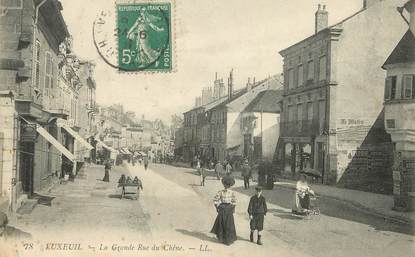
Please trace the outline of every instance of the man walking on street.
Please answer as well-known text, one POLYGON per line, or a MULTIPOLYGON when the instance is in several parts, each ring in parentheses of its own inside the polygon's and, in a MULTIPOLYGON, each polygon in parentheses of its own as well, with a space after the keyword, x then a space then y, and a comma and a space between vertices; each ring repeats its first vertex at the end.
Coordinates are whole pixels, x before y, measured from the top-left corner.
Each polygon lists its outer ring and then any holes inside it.
POLYGON ((250 241, 253 242, 255 238, 253 238, 255 230, 259 231, 258 232, 257 243, 258 245, 262 245, 261 237, 260 233, 263 229, 264 217, 266 215, 267 211, 267 206, 266 201, 264 196, 262 196, 262 189, 259 185, 257 188, 256 186, 256 193, 255 195, 251 197, 248 208, 248 212, 250 220, 250 241))
POLYGON ((144 166, 145 170, 147 170, 149 162, 148 156, 144 156, 144 166))
POLYGON ((251 172, 251 166, 250 168, 248 160, 245 160, 244 165, 242 167, 242 174, 244 181, 244 187, 245 189, 249 189, 250 185, 250 181, 249 181, 252 175, 251 172))

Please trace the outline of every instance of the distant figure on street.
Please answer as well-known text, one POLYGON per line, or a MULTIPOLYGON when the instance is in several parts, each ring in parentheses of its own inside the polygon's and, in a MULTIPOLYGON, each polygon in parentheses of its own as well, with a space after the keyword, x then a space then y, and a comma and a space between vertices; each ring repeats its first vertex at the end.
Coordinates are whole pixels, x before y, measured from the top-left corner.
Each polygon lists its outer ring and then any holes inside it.
POLYGON ((309 211, 310 205, 310 195, 314 195, 314 191, 310 188, 307 182, 305 174, 300 174, 300 180, 297 182, 294 203, 293 213, 304 214, 305 214, 309 211))
POLYGON ((221 163, 218 161, 215 166, 215 173, 218 180, 220 180, 220 178, 223 172, 223 167, 222 163, 221 163))
POLYGON ((195 166, 196 170, 199 174, 200 176, 201 170, 200 172, 201 168, 201 160, 200 159, 196 159, 196 161, 195 166))
POLYGON ((250 185, 250 179, 252 176, 251 167, 249 165, 248 159, 247 161, 246 159, 242 167, 242 174, 244 181, 244 187, 245 189, 249 189, 250 185))
POLYGON ((200 182, 201 180, 200 184, 201 186, 205 186, 205 181, 207 174, 206 167, 203 167, 203 165, 200 169, 200 182))
POLYGON ((103 180, 105 182, 109 182, 109 173, 111 169, 111 164, 110 160, 107 159, 105 162, 104 166, 105 174, 103 180))
POLYGON ((233 214, 235 210, 236 198, 233 192, 228 189, 235 184, 235 180, 230 176, 225 176, 222 178, 222 182, 224 189, 218 192, 214 199, 214 204, 218 213, 214 224, 211 233, 215 234, 218 240, 226 245, 230 245, 237 239, 235 226, 233 214))
POLYGON ((266 215, 267 211, 267 207, 266 200, 264 196, 262 196, 262 189, 259 185, 256 188, 256 193, 255 195, 251 197, 248 208, 248 212, 250 220, 250 241, 253 242, 254 240, 254 233, 256 229, 257 231, 257 243, 258 245, 262 245, 261 237, 260 233, 263 229, 264 217, 266 215))
POLYGON ((260 160, 258 167, 258 185, 261 186, 265 186, 266 184, 266 164, 264 160, 260 160))
POLYGON ((149 163, 149 161, 148 156, 144 156, 143 160, 144 164, 144 166, 145 170, 147 170, 149 163))
POLYGON ((226 175, 230 175, 232 172, 232 164, 231 166, 230 162, 227 162, 225 169, 226 169, 226 175))

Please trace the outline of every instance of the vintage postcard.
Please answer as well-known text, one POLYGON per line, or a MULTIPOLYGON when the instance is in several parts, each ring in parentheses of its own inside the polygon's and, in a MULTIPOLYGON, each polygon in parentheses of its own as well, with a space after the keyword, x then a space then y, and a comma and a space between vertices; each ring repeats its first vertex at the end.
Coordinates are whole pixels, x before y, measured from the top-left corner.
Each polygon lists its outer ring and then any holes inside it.
POLYGON ((148 256, 189 257, 237 256, 248 257, 415 257, 415 0, 66 0, 0 0, 0 257, 108 257, 148 256))

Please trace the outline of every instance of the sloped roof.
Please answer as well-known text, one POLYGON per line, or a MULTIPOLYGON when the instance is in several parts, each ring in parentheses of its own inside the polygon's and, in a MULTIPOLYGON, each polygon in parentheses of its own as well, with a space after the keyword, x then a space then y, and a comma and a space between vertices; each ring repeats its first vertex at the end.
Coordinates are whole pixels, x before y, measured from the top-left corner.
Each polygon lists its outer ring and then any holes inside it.
POLYGON ((381 68, 385 68, 385 65, 400 63, 404 63, 415 62, 415 37, 413 33, 409 28, 408 30, 397 45, 389 56, 386 61, 381 68))
POLYGON ((264 91, 258 93, 258 94, 249 104, 244 110, 244 112, 259 112, 276 113, 280 113, 281 109, 279 103, 282 99, 283 90, 266 90, 264 91))

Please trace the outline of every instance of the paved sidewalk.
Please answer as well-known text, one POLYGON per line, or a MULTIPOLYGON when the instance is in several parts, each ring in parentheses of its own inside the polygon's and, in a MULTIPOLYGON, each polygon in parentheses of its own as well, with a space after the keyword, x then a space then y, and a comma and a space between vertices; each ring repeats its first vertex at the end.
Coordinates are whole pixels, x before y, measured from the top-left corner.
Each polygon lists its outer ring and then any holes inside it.
MULTIPOLYGON (((317 195, 333 198, 337 200, 345 201, 350 203, 354 206, 372 213, 376 215, 402 222, 415 224, 415 212, 400 212, 392 210, 394 204, 393 201, 393 196, 348 189, 340 188, 332 186, 313 184, 311 186, 317 195)), ((287 188, 295 190, 296 181, 281 179, 277 179, 280 181, 275 182, 275 186, 287 188)))

